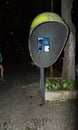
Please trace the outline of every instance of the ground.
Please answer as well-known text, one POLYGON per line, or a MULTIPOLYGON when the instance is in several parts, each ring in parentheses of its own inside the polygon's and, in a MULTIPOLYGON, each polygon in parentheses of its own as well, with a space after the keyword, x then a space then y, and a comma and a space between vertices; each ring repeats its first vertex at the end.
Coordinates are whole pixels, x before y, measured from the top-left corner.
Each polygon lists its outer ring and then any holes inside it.
POLYGON ((13 61, 9 63, 6 63, 5 70, 5 80, 4 82, 0 81, 0 130, 77 130, 78 128, 78 101, 76 100, 58 101, 47 102, 43 105, 41 105, 40 87, 39 86, 40 75, 39 68, 28 63, 24 62, 17 61, 13 61))

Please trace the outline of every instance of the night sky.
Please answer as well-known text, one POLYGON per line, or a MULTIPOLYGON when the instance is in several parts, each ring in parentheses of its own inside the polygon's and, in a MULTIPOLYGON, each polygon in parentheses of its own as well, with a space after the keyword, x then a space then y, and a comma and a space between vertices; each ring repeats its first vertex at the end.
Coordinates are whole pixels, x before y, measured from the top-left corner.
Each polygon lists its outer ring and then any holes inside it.
POLYGON ((15 49, 16 49, 20 46, 26 49, 27 52, 28 50, 28 40, 30 25, 35 16, 42 12, 49 11, 51 10, 50 4, 50 0, 32 0, 34 1, 28 0, 21 0, 23 1, 17 0, 0 0, 0 42, 2 50, 5 54, 3 55, 7 55, 8 51, 7 47, 8 48, 12 49, 10 51, 11 53, 15 51, 15 49))
POLYGON ((20 34, 20 30, 22 31, 26 31, 26 34, 29 30, 29 27, 31 23, 31 22, 36 15, 42 12, 46 11, 50 11, 50 0, 33 0, 33 2, 30 1, 32 0, 21 0, 23 1, 17 0, 0 0, 0 27, 2 31, 1 33, 5 33, 4 32, 6 33, 7 30, 10 31, 18 30, 20 34))
POLYGON ((31 23, 31 21, 37 14, 42 12, 45 11, 50 11, 49 7, 50 3, 49 1, 51 0, 42 0, 44 1, 38 0, 33 0, 33 2, 30 0, 21 0, 23 1, 15 0, 1 0, 0 3, 0 14, 1 20, 0 18, 0 23, 4 23, 10 26, 10 25, 13 26, 20 27, 24 27, 24 29, 26 25, 27 27, 27 23, 28 25, 30 21, 31 23))

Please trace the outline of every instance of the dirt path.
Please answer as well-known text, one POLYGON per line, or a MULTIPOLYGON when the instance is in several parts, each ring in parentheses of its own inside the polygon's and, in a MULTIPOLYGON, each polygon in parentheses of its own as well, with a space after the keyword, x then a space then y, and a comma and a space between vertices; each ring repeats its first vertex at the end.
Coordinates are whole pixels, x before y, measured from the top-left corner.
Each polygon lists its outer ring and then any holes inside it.
POLYGON ((47 102, 43 105, 40 105, 41 101, 39 85, 39 69, 35 67, 29 66, 31 65, 26 66, 25 64, 10 64, 10 66, 5 67, 8 68, 8 72, 6 69, 6 78, 5 82, 0 82, 0 130, 77 130, 78 128, 78 114, 77 116, 78 110, 78 101, 74 100, 69 100, 64 102, 56 101, 51 102, 47 102))

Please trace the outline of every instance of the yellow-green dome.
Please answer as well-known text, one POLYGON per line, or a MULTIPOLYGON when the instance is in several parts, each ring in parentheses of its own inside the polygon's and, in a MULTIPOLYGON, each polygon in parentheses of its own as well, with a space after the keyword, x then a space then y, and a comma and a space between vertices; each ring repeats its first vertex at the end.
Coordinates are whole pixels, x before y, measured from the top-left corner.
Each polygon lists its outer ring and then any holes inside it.
POLYGON ((52 21, 59 22, 64 24, 64 22, 62 18, 58 15, 55 13, 49 12, 46 12, 42 13, 36 16, 32 22, 30 28, 31 31, 33 29, 40 24, 45 22, 52 21))

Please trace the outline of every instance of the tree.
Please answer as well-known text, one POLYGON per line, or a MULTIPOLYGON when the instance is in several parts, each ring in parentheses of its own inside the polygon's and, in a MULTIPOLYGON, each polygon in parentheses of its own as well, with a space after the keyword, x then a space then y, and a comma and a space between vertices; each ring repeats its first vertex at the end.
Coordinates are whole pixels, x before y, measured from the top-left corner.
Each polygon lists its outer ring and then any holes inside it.
POLYGON ((61 0, 61 11, 62 17, 65 21, 69 28, 69 35, 66 45, 64 49, 64 53, 63 64, 62 74, 62 78, 67 80, 68 79, 75 79, 75 28, 73 22, 72 23, 71 12, 73 0, 61 0))

